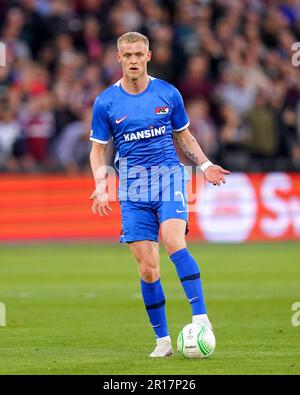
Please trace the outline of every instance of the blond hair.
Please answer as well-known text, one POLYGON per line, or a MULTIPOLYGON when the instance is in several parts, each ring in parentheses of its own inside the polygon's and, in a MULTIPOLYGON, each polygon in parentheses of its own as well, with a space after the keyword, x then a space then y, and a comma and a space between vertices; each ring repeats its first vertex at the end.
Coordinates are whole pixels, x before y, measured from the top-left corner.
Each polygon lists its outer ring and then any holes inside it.
POLYGON ((118 38, 117 43, 118 50, 120 51, 120 47, 122 43, 132 43, 140 41, 142 41, 147 47, 149 50, 149 42, 148 38, 144 35, 138 32, 127 32, 118 38))

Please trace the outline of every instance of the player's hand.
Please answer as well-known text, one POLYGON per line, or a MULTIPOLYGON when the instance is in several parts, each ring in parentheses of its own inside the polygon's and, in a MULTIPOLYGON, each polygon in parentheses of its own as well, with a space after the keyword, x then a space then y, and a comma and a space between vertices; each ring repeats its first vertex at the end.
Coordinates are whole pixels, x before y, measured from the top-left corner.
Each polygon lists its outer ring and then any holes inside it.
POLYGON ((223 184, 226 183, 225 176, 226 175, 230 174, 230 171, 224 169, 220 166, 216 165, 211 165, 204 171, 204 175, 206 180, 214 185, 218 185, 219 187, 223 182, 223 184))
POLYGON ((107 215, 105 216, 109 215, 109 211, 112 211, 112 208, 109 206, 108 195, 106 192, 101 194, 97 194, 97 191, 95 190, 90 197, 90 200, 93 200, 92 208, 92 212, 95 214, 99 213, 100 216, 107 215))

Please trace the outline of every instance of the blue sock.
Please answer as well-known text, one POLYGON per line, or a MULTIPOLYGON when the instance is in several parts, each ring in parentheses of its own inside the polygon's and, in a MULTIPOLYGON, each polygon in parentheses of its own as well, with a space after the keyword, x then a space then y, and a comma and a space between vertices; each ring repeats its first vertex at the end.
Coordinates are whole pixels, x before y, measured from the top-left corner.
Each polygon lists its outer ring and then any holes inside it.
POLYGON ((191 305, 193 315, 206 314, 206 310, 199 269, 198 265, 194 258, 190 254, 186 247, 176 252, 170 256, 171 259, 175 265, 177 272, 186 295, 191 305))
POLYGON ((141 279, 141 289, 145 305, 150 321, 155 332, 157 338, 165 337, 169 335, 167 325, 165 309, 165 296, 159 279, 152 283, 147 283, 141 279))

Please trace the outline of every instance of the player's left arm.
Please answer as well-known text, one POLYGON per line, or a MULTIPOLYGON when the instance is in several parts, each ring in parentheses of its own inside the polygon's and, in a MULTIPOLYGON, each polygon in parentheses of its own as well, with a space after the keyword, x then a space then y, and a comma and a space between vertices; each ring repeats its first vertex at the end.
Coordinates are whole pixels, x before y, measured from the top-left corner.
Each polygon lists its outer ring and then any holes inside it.
POLYGON ((196 140, 187 128, 182 131, 178 132, 173 132, 173 137, 175 141, 181 149, 186 156, 195 164, 199 166, 203 172, 206 180, 214 185, 221 185, 221 183, 225 183, 225 175, 230 174, 230 171, 224 169, 220 166, 212 163, 209 160, 203 152, 200 146, 196 140))

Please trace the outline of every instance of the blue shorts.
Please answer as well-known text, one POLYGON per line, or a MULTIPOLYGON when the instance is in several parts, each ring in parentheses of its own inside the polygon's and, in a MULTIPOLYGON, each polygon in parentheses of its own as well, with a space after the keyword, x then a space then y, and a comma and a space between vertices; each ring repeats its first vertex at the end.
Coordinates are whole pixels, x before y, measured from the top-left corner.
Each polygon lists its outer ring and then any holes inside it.
POLYGON ((159 198, 155 201, 140 201, 136 202, 127 200, 120 201, 122 217, 122 229, 120 237, 120 243, 126 243, 145 240, 158 241, 159 229, 161 223, 169 219, 181 219, 188 223, 188 209, 187 194, 186 190, 187 180, 183 180, 180 187, 176 183, 176 191, 174 191, 174 185, 170 185, 170 192, 167 199, 164 198, 164 194, 160 193, 159 198))

